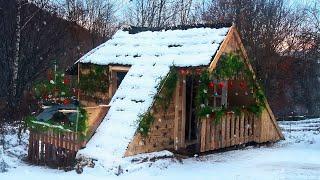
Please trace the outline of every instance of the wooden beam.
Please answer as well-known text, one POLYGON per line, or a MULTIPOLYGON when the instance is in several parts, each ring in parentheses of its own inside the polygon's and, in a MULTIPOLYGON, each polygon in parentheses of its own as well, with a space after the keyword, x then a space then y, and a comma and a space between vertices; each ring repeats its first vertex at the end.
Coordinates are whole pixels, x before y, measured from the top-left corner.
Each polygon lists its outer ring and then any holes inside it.
POLYGON ((122 66, 109 66, 109 69, 112 71, 125 72, 129 71, 130 67, 122 66))
POLYGON ((209 71, 213 71, 216 67, 218 61, 222 55, 225 51, 226 47, 228 46, 229 42, 232 37, 233 33, 235 29, 235 28, 233 25, 229 30, 227 34, 225 39, 220 46, 215 55, 209 66, 209 71))

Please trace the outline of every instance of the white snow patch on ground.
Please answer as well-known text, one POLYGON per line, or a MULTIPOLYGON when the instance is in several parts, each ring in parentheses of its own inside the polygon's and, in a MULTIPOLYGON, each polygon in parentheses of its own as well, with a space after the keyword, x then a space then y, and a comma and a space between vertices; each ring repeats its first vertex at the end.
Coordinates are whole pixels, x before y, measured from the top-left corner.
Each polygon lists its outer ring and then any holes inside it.
MULTIPOLYGON (((248 147, 244 149, 231 151, 186 159, 181 162, 174 158, 162 159, 152 162, 131 162, 132 158, 125 158, 121 167, 123 170, 123 174, 119 176, 114 175, 117 171, 118 167, 114 167, 113 164, 104 164, 98 161, 95 168, 85 168, 83 174, 77 175, 74 171, 66 172, 59 170, 54 170, 43 167, 33 166, 28 165, 14 156, 9 155, 13 149, 19 149, 24 150, 22 154, 26 154, 25 144, 19 145, 12 143, 12 147, 8 146, 5 152, 4 158, 10 161, 11 165, 8 172, 0 173, 0 179, 8 179, 13 180, 17 179, 48 180, 53 180, 66 179, 70 180, 107 179, 175 179, 179 178, 188 179, 238 179, 242 180, 255 179, 267 179, 320 180, 320 127, 314 128, 314 124, 320 123, 320 119, 312 119, 303 121, 291 122, 285 121, 280 123, 280 127, 284 129, 284 133, 286 140, 278 142, 271 146, 255 147, 248 147)), ((171 155, 165 151, 160 153, 153 153, 145 156, 141 155, 134 157, 137 158, 151 157, 159 155, 171 155)), ((15 135, 9 135, 7 140, 11 141, 16 141, 15 135)))

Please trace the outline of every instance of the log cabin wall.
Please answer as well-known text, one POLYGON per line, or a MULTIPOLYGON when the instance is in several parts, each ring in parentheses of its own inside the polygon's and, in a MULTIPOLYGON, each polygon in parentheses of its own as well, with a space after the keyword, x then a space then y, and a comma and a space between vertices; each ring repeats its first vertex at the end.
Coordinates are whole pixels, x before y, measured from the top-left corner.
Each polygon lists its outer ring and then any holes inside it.
POLYGON ((151 112, 153 112, 153 117, 154 115, 155 120, 150 128, 149 136, 145 137, 140 134, 141 133, 136 133, 136 134, 133 139, 129 145, 125 154, 125 156, 131 156, 136 154, 145 153, 163 150, 168 149, 173 149, 174 139, 173 140, 174 123, 175 113, 174 102, 172 102, 169 107, 166 113, 161 108, 157 108, 155 105, 152 109, 151 112))
POLYGON ((153 112, 153 116, 156 118, 150 129, 149 135, 147 137, 143 137, 140 133, 136 133, 133 139, 129 145, 125 154, 125 156, 131 156, 136 154, 145 153, 164 150, 172 150, 178 147, 182 146, 181 140, 183 135, 181 134, 183 127, 181 124, 182 116, 182 108, 181 104, 183 81, 180 76, 177 84, 176 91, 171 101, 171 103, 166 113, 161 107, 157 107, 156 103, 152 108, 150 112, 153 112))

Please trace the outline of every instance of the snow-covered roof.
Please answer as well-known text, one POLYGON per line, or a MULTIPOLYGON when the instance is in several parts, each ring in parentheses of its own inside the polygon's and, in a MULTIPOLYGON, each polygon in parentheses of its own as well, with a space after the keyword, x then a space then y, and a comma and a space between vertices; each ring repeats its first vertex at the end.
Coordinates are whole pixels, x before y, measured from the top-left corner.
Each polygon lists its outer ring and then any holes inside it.
POLYGON ((138 62, 149 63, 156 63, 166 65, 173 65, 181 67, 196 66, 208 65, 219 48, 220 45, 226 36, 230 27, 212 26, 191 27, 181 29, 167 29, 159 30, 149 29, 135 30, 138 28, 131 28, 119 30, 111 39, 84 55, 78 62, 85 63, 90 63, 102 65, 115 64, 128 65, 132 65, 138 62))
POLYGON ((166 77, 169 72, 172 65, 183 67, 208 65, 226 36, 229 28, 221 28, 217 29, 208 27, 193 28, 182 30, 147 31, 135 33, 131 31, 123 30, 118 31, 113 38, 90 52, 79 60, 82 63, 91 63, 103 65, 116 64, 131 65, 131 67, 118 88, 110 103, 111 106, 108 113, 94 135, 85 148, 79 151, 78 155, 88 156, 103 161, 116 161, 123 157, 130 142, 131 142, 138 127, 140 115, 144 114, 150 109, 162 79, 166 77))

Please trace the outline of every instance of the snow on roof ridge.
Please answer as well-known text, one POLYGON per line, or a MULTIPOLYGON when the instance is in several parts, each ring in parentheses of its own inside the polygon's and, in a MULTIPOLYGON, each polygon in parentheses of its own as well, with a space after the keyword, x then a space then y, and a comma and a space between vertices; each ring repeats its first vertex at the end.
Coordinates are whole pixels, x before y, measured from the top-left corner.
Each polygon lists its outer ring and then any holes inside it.
POLYGON ((152 31, 150 32, 158 31, 177 30, 185 30, 195 28, 212 28, 217 29, 224 28, 228 28, 232 26, 232 23, 201 23, 197 24, 185 25, 181 25, 162 27, 152 27, 134 26, 126 25, 121 28, 124 31, 128 31, 130 35, 131 34, 134 34, 147 31, 152 31))
POLYGON ((102 65, 116 64, 131 65, 141 62, 146 62, 170 65, 173 63, 180 67, 203 66, 210 64, 213 55, 215 55, 226 36, 230 28, 229 27, 225 27, 217 29, 201 25, 202 28, 189 28, 185 27, 185 29, 168 29, 164 31, 141 31, 140 33, 130 34, 130 32, 125 30, 120 30, 109 40, 103 44, 92 50, 76 62, 97 64, 102 65))

